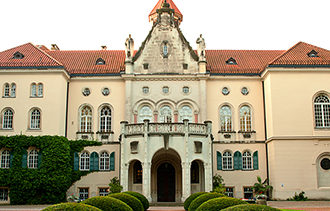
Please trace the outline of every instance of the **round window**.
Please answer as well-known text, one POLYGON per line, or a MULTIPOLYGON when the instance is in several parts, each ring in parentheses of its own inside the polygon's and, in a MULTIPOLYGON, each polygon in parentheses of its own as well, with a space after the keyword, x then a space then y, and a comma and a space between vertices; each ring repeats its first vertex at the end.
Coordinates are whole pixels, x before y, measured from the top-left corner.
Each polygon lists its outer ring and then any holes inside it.
POLYGON ((84 88, 82 94, 85 96, 89 96, 90 94, 90 89, 88 88, 84 88))
POLYGON ((330 160, 327 158, 323 158, 320 163, 320 166, 323 168, 321 169, 328 170, 330 169, 330 160))
POLYGON ((184 88, 183 86, 183 93, 188 94, 189 92, 189 87, 185 86, 184 88))
POLYGON ((104 96, 108 96, 110 93, 110 92, 109 88, 103 88, 102 93, 104 96))
POLYGON ((148 94, 149 92, 149 87, 143 87, 142 90, 144 94, 148 94))
POLYGON ((247 95, 249 92, 247 87, 243 87, 241 90, 241 92, 243 95, 247 95))
POLYGON ((222 92, 223 95, 228 95, 230 92, 228 88, 227 87, 223 87, 222 92))
POLYGON ((169 87, 165 86, 164 85, 163 89, 162 89, 164 94, 168 94, 169 92, 169 87))

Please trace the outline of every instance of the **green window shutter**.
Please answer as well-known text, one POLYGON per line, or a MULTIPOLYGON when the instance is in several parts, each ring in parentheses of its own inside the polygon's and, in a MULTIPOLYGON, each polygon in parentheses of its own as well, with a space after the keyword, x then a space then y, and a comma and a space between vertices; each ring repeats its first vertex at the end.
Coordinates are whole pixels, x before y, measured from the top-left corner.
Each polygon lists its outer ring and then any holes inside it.
POLYGON ((242 168, 242 156, 241 152, 237 151, 234 153, 234 169, 237 170, 241 170, 242 168))
POLYGON ((254 170, 258 170, 258 151, 255 151, 253 154, 253 168, 254 170))
POLYGON ((27 152, 24 148, 22 156, 22 168, 27 168, 27 152))
POLYGON ((114 171, 115 169, 115 152, 112 152, 110 155, 110 171, 114 171))
POLYGON ((79 170, 79 156, 78 152, 74 152, 74 170, 77 171, 79 170))
POLYGON ((217 170, 222 170, 222 157, 221 153, 217 151, 217 170))
POLYGON ((13 151, 10 151, 10 169, 12 167, 13 157, 13 151))
POLYGON ((42 161, 42 154, 41 150, 39 150, 38 155, 38 168, 40 168, 42 161))
POLYGON ((90 161, 90 169, 91 171, 95 171, 99 170, 99 157, 97 152, 93 152, 92 154, 91 152, 90 161))

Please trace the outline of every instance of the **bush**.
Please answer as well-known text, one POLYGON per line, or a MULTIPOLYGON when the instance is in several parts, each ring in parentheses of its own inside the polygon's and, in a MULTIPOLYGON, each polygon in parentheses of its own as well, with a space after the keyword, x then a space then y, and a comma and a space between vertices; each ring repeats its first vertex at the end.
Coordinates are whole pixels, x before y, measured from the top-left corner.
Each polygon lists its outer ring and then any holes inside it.
POLYGON ((187 210, 188 210, 189 206, 190 206, 191 202, 199 196, 204 194, 207 192, 198 192, 193 194, 192 194, 185 200, 184 205, 184 209, 187 210))
POLYGON ((144 211, 144 209, 142 203, 135 197, 125 193, 113 193, 115 194, 110 194, 106 197, 111 197, 116 198, 120 200, 125 203, 133 209, 133 211, 144 211))
POLYGON ((288 198, 287 200, 292 201, 305 201, 309 199, 303 195, 306 193, 303 191, 301 192, 297 195, 296 191, 295 194, 292 198, 288 198))
POLYGON ((199 196, 192 201, 188 209, 188 211, 195 211, 200 205, 209 200, 214 198, 225 197, 225 195, 218 193, 212 192, 214 193, 207 193, 199 196))
POLYGON ((84 200, 86 201, 80 202, 83 204, 87 204, 98 208, 104 211, 117 211, 115 210, 124 211, 132 211, 132 208, 131 208, 125 203, 118 199, 110 197, 102 196, 96 196, 91 198, 84 200))
POLYGON ((137 192, 129 191, 125 191, 127 192, 123 192, 125 193, 133 196, 140 200, 140 201, 142 204, 144 208, 144 210, 147 210, 149 207, 149 202, 145 196, 137 192))
POLYGON ((66 202, 68 203, 63 203, 52 205, 43 209, 42 211, 57 211, 55 210, 62 211, 69 211, 73 210, 86 211, 102 211, 101 209, 94 207, 90 205, 78 203, 66 202))
POLYGON ((243 204, 234 206, 221 210, 224 211, 261 211, 259 210, 266 211, 280 211, 280 209, 273 208, 265 205, 251 204, 243 204))
POLYGON ((196 211, 216 211, 224 209, 228 207, 229 207, 241 204, 246 204, 248 203, 239 199, 227 197, 220 197, 222 198, 217 198, 211 199, 205 202, 198 207, 196 211))
POLYGON ((119 193, 121 192, 123 188, 120 184, 120 182, 118 178, 117 177, 113 177, 115 178, 112 178, 109 184, 110 190, 109 188, 110 192, 111 193, 119 193))

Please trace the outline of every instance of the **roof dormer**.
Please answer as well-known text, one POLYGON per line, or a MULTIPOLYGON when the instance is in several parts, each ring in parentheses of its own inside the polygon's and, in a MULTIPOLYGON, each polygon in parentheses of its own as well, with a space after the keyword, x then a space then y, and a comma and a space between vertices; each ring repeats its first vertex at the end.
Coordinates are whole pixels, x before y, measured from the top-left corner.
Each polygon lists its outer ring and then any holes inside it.
POLYGON ((105 60, 101 59, 103 58, 98 58, 96 61, 96 65, 105 65, 106 64, 105 60))
POLYGON ((23 59, 24 57, 25 56, 21 53, 17 51, 17 52, 13 54, 13 59, 23 59))
POLYGON ((311 51, 307 54, 309 58, 310 57, 319 57, 318 54, 319 53, 314 50, 311 51))
POLYGON ((237 65, 237 63, 235 59, 231 57, 232 58, 229 58, 226 62, 226 64, 231 65, 237 65))

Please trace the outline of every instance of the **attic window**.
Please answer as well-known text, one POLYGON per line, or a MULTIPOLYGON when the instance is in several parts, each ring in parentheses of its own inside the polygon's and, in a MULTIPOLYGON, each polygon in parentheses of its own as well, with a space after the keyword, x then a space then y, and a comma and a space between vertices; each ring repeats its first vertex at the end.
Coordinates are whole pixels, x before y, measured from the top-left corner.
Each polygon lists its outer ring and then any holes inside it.
POLYGON ((318 57, 317 53, 318 54, 319 53, 314 50, 313 50, 311 51, 307 54, 309 58, 310 57, 318 57))
POLYGON ((15 54, 14 52, 13 59, 23 59, 24 57, 24 55, 22 53, 18 52, 16 52, 15 54))
POLYGON ((231 57, 232 58, 229 58, 226 62, 226 64, 233 65, 237 65, 237 63, 235 59, 231 57))
POLYGON ((106 61, 101 58, 98 58, 96 62, 96 65, 105 65, 106 63, 104 62, 106 61))

